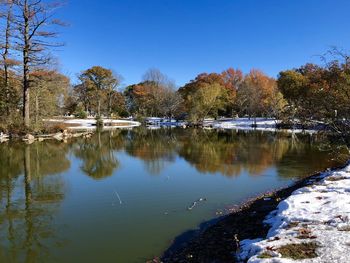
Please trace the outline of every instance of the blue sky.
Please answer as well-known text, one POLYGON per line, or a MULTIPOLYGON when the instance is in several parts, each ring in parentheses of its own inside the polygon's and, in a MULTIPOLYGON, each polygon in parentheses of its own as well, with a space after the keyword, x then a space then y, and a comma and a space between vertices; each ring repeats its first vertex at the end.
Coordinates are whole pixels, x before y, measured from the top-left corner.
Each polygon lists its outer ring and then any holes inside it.
POLYGON ((76 74, 92 65, 100 65, 114 70, 123 76, 125 85, 139 82, 147 68, 156 67, 173 79, 180 86, 192 79, 198 74, 204 72, 220 72, 229 67, 240 68, 246 73, 252 68, 257 68, 274 77, 282 70, 299 66, 309 61, 318 62, 318 55, 322 54, 331 46, 337 46, 350 51, 350 21, 349 16, 350 0, 103 0, 99 1, 81 0, 71 0, 57 12, 70 26, 61 30, 61 36, 66 45, 57 55, 61 64, 61 70, 73 79, 76 74))

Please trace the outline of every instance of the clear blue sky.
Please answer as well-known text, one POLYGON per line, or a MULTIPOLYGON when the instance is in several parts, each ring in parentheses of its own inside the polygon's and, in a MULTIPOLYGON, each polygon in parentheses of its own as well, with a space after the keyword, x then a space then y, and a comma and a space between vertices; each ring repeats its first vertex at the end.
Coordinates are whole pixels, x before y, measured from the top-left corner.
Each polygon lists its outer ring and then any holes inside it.
POLYGON ((240 68, 245 72, 252 68, 258 68, 270 75, 276 77, 280 70, 299 66, 309 61, 318 62, 317 55, 324 53, 330 46, 335 45, 350 51, 350 0, 344 0, 102 0, 98 1, 82 0, 71 0, 58 13, 71 26, 63 29, 61 35, 66 45, 57 55, 60 60, 62 71, 73 78, 79 72, 93 65, 100 65, 114 70, 124 77, 124 84, 132 84, 140 81, 143 74, 149 67, 156 67, 176 81, 177 85, 182 85, 192 79, 200 72, 220 72, 229 67, 240 68))

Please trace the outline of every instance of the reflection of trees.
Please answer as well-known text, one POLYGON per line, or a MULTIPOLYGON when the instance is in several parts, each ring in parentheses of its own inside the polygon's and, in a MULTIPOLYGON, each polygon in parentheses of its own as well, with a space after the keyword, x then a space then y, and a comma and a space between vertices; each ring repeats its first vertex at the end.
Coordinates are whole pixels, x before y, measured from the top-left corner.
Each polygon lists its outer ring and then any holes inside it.
MULTIPOLYGON (((325 153, 321 152, 316 149, 317 142, 310 140, 310 136, 292 136, 293 138, 288 134, 245 131, 220 131, 196 129, 190 129, 186 130, 178 129, 170 129, 148 130, 140 128, 123 135, 125 143, 125 149, 128 154, 143 160, 146 164, 146 168, 153 174, 159 174, 166 164, 174 161, 177 154, 182 157, 200 172, 205 173, 220 173, 227 176, 239 175, 241 172, 246 171, 251 175, 260 175, 269 168, 276 165, 279 170, 279 164, 283 163, 283 167, 289 167, 288 163, 284 162, 285 157, 292 163, 292 159, 299 158, 303 166, 307 166, 306 160, 313 163, 311 167, 320 167, 319 159, 327 159, 325 153), (307 153, 312 151, 312 155, 307 153)), ((287 176, 287 173, 282 171, 281 174, 287 176)))
POLYGON ((174 161, 176 157, 176 153, 177 143, 175 135, 171 129, 145 130, 147 129, 135 129, 130 135, 125 146, 125 151, 130 155, 138 158, 144 161, 147 169, 151 174, 159 174, 164 168, 166 164, 174 161))
POLYGON ((143 161, 150 174, 160 174, 166 165, 175 161, 177 155, 183 158, 200 172, 205 173, 220 173, 227 176, 235 176, 245 171, 252 175, 260 175, 270 167, 278 167, 283 177, 290 173, 290 165, 283 160, 287 159, 292 164, 298 157, 303 166, 308 166, 305 160, 313 163, 310 167, 320 167, 319 159, 327 159, 324 153, 317 150, 317 142, 311 141, 310 136, 292 136, 288 134, 245 131, 222 131, 195 129, 167 129, 149 130, 142 128, 138 129, 99 133, 94 135, 93 139, 79 139, 74 148, 75 155, 83 160, 82 170, 88 175, 96 179, 112 175, 114 170, 118 168, 119 164, 112 151, 124 149, 126 153, 143 161), (307 153, 312 151, 312 155, 307 153))
POLYGON ((82 138, 77 141, 74 146, 74 152, 77 157, 83 161, 81 169, 84 173, 91 177, 95 179, 101 179, 112 175, 114 170, 115 170, 119 167, 119 163, 115 156, 113 151, 121 148, 123 144, 122 138, 119 133, 122 131, 113 131, 111 132, 103 132, 105 133, 97 132, 92 138, 86 139, 82 138))
POLYGON ((289 177, 300 177, 313 174, 329 167, 333 167, 341 164, 345 161, 336 159, 332 159, 332 156, 338 156, 340 152, 333 152, 336 146, 334 145, 325 149, 322 148, 323 143, 329 140, 321 134, 319 135, 305 135, 299 134, 298 136, 294 135, 289 135, 290 141, 288 152, 284 156, 284 157, 277 162, 276 165, 277 170, 280 176, 288 178, 289 177))
POLYGON ((140 128, 120 135, 124 137, 125 145, 125 151, 130 155, 138 158, 144 161, 147 168, 151 174, 159 174, 166 164, 174 161, 177 155, 182 157, 199 171, 205 173, 214 173, 218 172, 228 176, 239 175, 244 169, 253 175, 258 175, 262 173, 269 167, 273 165, 276 161, 281 159, 291 146, 290 141, 287 137, 283 136, 263 134, 258 132, 229 131, 221 132, 196 129, 190 129, 186 130, 178 129, 168 129, 148 130, 140 128))
POLYGON ((200 130, 192 130, 189 135, 182 139, 182 146, 178 154, 181 156, 195 167, 201 172, 207 173, 214 173, 219 172, 227 176, 239 175, 243 170, 247 170, 252 175, 258 175, 262 173, 277 160, 283 157, 284 153, 288 150, 288 140, 278 138, 274 136, 269 136, 260 133, 228 131, 223 132, 200 130))
POLYGON ((328 152, 323 152, 318 149, 318 139, 314 136, 296 136, 291 140, 289 135, 256 132, 232 131, 223 132, 194 129, 163 129, 150 131, 141 128, 130 131, 126 130, 118 130, 111 132, 97 133, 91 139, 79 138, 69 145, 61 143, 49 142, 35 143, 31 145, 15 144, 0 144, 0 262, 29 262, 46 261, 50 255, 47 246, 53 247, 60 244, 60 240, 52 223, 52 219, 60 203, 64 197, 64 184, 60 174, 70 168, 70 163, 66 157, 71 148, 76 156, 82 160, 82 170, 88 175, 96 179, 104 178, 112 174, 119 164, 114 151, 123 150, 131 156, 141 159, 152 174, 158 174, 168 163, 176 161, 176 155, 180 156, 202 173, 219 173, 229 176, 237 175, 245 171, 252 175, 260 175, 267 169, 273 166, 277 168, 279 175, 286 177, 291 176, 295 177, 301 172, 305 174, 331 165, 328 157, 328 152))
POLYGON ((5 262, 37 262, 38 260, 45 261, 49 254, 48 249, 44 246, 54 239, 57 245, 51 223, 53 215, 63 197, 64 186, 58 174, 65 171, 70 167, 70 163, 66 158, 68 148, 65 144, 45 143, 38 143, 31 145, 0 145, 0 160, 2 169, 0 171, 0 205, 5 208, 0 211, 0 223, 1 231, 0 246, 0 260, 5 259, 5 262))
MULTIPOLYGON (((19 177, 22 172, 23 156, 22 154, 18 154, 19 148, 16 144, 14 147, 6 147, 6 145, 0 145, 0 208, 1 206, 0 213, 0 260, 10 248, 14 248, 16 246, 15 241, 15 236, 14 223, 12 219, 14 215, 14 211, 12 201, 12 193, 15 187, 15 180, 19 177), (7 239, 9 245, 2 243, 7 239)), ((10 259, 11 258, 15 259, 15 255, 7 257, 10 259)))
POLYGON ((243 131, 223 131, 189 130, 187 135, 182 135, 180 140, 182 145, 179 148, 179 155, 189 162, 199 171, 205 173, 214 173, 218 172, 227 176, 239 175, 241 172, 246 171, 251 175, 260 175, 270 167, 276 167, 280 176, 289 177, 302 176, 335 165, 330 159, 329 152, 320 151, 319 144, 325 138, 318 138, 308 135, 292 135, 290 134, 243 131))

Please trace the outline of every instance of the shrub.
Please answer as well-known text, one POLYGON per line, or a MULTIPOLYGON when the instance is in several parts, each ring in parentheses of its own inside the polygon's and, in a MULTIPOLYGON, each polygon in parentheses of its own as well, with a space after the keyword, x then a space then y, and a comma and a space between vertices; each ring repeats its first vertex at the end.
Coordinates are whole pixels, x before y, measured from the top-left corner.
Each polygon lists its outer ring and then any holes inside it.
POLYGON ((23 136, 29 133, 32 133, 33 131, 33 129, 29 127, 24 126, 22 122, 16 122, 9 124, 8 129, 8 130, 11 135, 16 135, 23 136))
POLYGON ((8 128, 7 125, 3 124, 5 123, 0 123, 0 133, 7 133, 8 132, 8 128))
POLYGON ((129 117, 129 115, 130 115, 128 111, 124 110, 122 110, 119 112, 119 116, 123 118, 129 117))
POLYGON ((84 110, 80 110, 78 111, 74 114, 75 116, 76 117, 82 119, 86 119, 87 118, 87 114, 84 110))
POLYGON ((44 134, 51 134, 55 133, 62 132, 67 129, 66 125, 62 123, 55 123, 53 124, 46 124, 42 127, 41 132, 44 134))

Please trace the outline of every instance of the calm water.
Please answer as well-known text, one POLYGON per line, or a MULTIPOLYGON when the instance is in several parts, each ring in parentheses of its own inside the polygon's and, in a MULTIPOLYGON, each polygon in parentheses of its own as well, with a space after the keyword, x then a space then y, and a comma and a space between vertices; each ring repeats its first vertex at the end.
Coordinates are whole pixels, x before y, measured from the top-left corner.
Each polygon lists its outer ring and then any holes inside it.
POLYGON ((236 131, 220 132, 215 131, 170 129, 150 130, 140 128, 132 130, 120 130, 96 134, 90 139, 80 138, 67 143, 45 142, 30 145, 16 144, 0 144, 0 262, 142 262, 159 254, 170 245, 171 240, 184 231, 194 228, 204 221, 215 217, 216 211, 238 203, 249 197, 271 189, 287 185, 296 179, 332 165, 330 152, 321 150, 317 138, 310 136, 293 137, 281 134, 236 131), (189 212, 188 207, 200 198, 207 198, 189 212))

